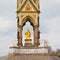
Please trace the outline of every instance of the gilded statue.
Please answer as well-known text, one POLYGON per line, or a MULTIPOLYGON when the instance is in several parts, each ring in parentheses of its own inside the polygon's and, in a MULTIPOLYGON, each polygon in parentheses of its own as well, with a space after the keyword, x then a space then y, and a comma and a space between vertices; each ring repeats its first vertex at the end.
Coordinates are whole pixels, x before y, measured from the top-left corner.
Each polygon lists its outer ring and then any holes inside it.
POLYGON ((31 33, 29 29, 27 29, 25 33, 25 37, 26 39, 30 39, 31 37, 31 33))

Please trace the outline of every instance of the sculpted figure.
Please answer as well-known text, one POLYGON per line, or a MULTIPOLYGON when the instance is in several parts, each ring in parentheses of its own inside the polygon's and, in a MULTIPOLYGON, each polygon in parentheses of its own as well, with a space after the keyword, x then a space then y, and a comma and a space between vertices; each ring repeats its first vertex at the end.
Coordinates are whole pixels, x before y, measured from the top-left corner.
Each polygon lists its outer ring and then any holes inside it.
POLYGON ((31 33, 29 29, 27 29, 25 33, 25 37, 26 39, 30 39, 31 37, 31 33))

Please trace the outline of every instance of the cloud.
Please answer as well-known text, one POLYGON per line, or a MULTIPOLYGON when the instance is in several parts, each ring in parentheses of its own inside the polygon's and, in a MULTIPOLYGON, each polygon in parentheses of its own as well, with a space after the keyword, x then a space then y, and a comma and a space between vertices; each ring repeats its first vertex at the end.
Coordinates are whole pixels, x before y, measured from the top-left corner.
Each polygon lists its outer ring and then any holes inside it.
POLYGON ((49 44, 53 47, 51 48, 54 49, 60 48, 60 16, 57 16, 53 18, 48 20, 48 19, 44 21, 43 22, 43 26, 45 26, 47 30, 47 32, 45 33, 41 33, 41 39, 46 39, 51 43, 49 44))
POLYGON ((2 16, 2 17, 15 20, 16 18, 16 0, 11 0, 7 1, 9 0, 3 0, 5 1, 0 0, 0 16, 2 16))
POLYGON ((46 40, 50 43, 49 44, 52 48, 52 50, 57 50, 55 49, 60 48, 60 32, 59 34, 57 33, 44 33, 46 34, 41 34, 41 40, 46 40))
POLYGON ((15 0, 11 0, 7 1, 9 0, 3 0, 5 1, 0 0, 0 8, 1 6, 0 13, 0 56, 3 55, 4 55, 8 54, 9 48, 9 47, 11 44, 11 43, 15 41, 17 44, 16 40, 17 42, 16 36, 17 32, 16 34, 17 29, 15 28, 17 28, 16 15, 16 1, 15 0))
POLYGON ((60 16, 57 16, 51 19, 48 19, 44 21, 43 20, 43 24, 47 29, 49 33, 59 33, 60 31, 60 16))
POLYGON ((49 31, 52 32, 59 33, 60 31, 60 16, 58 16, 56 17, 49 21, 51 22, 47 23, 49 24, 48 27, 49 31))
POLYGON ((51 1, 47 0, 43 1, 45 0, 41 0, 40 4, 41 3, 40 5, 42 14, 41 12, 41 18, 45 20, 46 19, 50 19, 56 17, 58 15, 60 15, 59 12, 60 14, 60 7, 59 9, 60 5, 60 1, 58 0, 49 0, 51 1))
POLYGON ((51 5, 51 7, 55 5, 56 7, 56 5, 60 5, 60 1, 58 0, 52 0, 48 1, 50 0, 44 0, 46 1, 42 0, 40 2, 41 6, 45 6, 43 7, 47 6, 50 7, 51 5))
POLYGON ((5 34, 1 35, 0 33, 0 56, 3 56, 8 54, 9 52, 9 48, 12 43, 16 43, 17 45, 17 40, 15 32, 13 35, 13 33, 10 35, 6 35, 8 34, 3 35, 5 34))
POLYGON ((6 31, 16 28, 15 25, 16 27, 16 21, 7 19, 8 18, 0 17, 0 33, 2 31, 6 31))
MULTIPOLYGON (((60 7, 59 9, 60 5, 60 1, 58 0, 47 0, 43 1, 45 0, 40 0, 41 2, 40 1, 41 11, 42 13, 40 15, 40 27, 41 35, 41 39, 47 39, 50 44, 51 45, 53 49, 60 48, 60 19, 59 21, 60 17, 60 7)), ((3 55, 7 53, 9 49, 10 44, 15 41, 15 44, 17 39, 16 38, 16 29, 17 31, 16 22, 16 12, 15 14, 16 8, 16 1, 14 0, 8 0, 10 1, 6 0, 2 1, 4 0, 0 0, 0 5, 1 9, 0 10, 0 55, 3 55)))
POLYGON ((16 29, 17 31, 16 26, 16 21, 15 20, 11 20, 7 18, 3 17, 0 16, 0 54, 1 52, 0 56, 8 54, 9 50, 9 47, 13 41, 14 42, 16 39, 17 41, 16 36, 16 29))

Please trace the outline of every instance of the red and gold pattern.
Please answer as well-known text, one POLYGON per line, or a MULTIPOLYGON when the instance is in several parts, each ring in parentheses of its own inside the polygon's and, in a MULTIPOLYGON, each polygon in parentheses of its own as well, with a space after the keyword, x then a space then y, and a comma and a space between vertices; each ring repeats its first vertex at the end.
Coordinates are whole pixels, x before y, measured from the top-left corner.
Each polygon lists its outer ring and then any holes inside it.
POLYGON ((31 8, 29 4, 28 4, 25 9, 28 11, 32 9, 31 8))

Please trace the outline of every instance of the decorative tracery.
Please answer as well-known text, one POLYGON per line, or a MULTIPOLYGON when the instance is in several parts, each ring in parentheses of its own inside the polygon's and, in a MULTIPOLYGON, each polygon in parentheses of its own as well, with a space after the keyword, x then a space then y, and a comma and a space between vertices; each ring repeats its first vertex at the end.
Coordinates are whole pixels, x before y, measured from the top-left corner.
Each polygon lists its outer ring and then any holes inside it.
POLYGON ((37 5, 39 5, 39 0, 31 0, 37 5))
POLYGON ((31 8, 29 4, 28 3, 25 9, 28 11, 32 9, 31 8))

